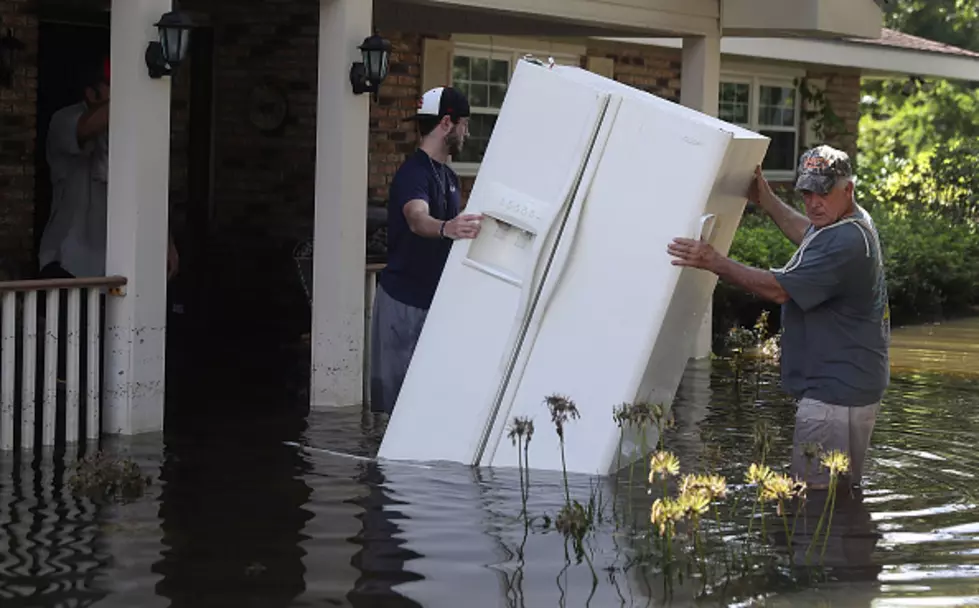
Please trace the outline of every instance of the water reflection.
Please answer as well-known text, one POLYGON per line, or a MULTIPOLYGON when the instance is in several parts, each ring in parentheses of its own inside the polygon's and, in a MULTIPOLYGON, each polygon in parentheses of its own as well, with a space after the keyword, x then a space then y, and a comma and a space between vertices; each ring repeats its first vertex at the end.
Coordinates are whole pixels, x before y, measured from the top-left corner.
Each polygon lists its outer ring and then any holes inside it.
MULTIPOLYGON (((561 474, 532 471, 528 511, 535 519, 528 527, 522 519, 519 472, 438 464, 427 468, 342 457, 316 448, 367 457, 376 452, 383 426, 357 409, 304 412, 302 408, 261 405, 244 412, 228 402, 206 415, 186 402, 168 422, 167 435, 106 442, 106 449, 133 457, 154 480, 145 497, 131 504, 102 506, 72 496, 64 481, 68 460, 50 457, 34 463, 0 458, 0 602, 4 606, 461 606, 638 606, 675 604, 887 606, 910 602, 957 606, 976 601, 979 570, 979 498, 976 494, 979 381, 915 373, 896 374, 875 430, 863 490, 838 494, 824 555, 821 538, 810 560, 823 559, 825 568, 807 569, 805 551, 821 515, 825 493, 811 493, 795 524, 791 549, 779 518, 768 509, 765 539, 748 501, 725 503, 720 530, 711 519, 708 567, 723 573, 725 549, 738 548, 752 524, 751 565, 706 591, 694 576, 674 585, 670 593, 658 564, 644 559, 656 542, 646 537, 651 502, 659 495, 629 486, 628 479, 570 478, 572 499, 601 498, 604 518, 584 543, 599 582, 593 589, 591 568, 552 526, 565 499, 561 474)), ((774 370, 735 376, 726 361, 696 363, 688 370, 674 406, 676 424, 665 436, 666 447, 679 456, 683 471, 717 470, 740 495, 746 465, 753 461, 752 425, 766 419, 777 431, 767 462, 778 468, 788 465, 795 407, 780 391, 774 370)), ((543 408, 535 433, 554 433, 543 408)))
MULTIPOLYGON (((817 563, 822 567, 816 576, 835 582, 864 582, 875 583, 883 567, 873 559, 875 551, 881 536, 864 499, 863 490, 858 488, 841 488, 834 503, 826 491, 811 491, 804 507, 789 516, 793 560, 798 567, 805 568, 807 563, 817 563), (828 500, 830 506, 825 512, 827 516, 832 515, 828 534, 822 534, 813 540, 828 500), (813 553, 807 555, 811 544, 813 553)), ((788 540, 782 528, 774 525, 772 537, 775 543, 788 553, 789 547, 788 540)))
POLYGON ((306 507, 313 492, 304 479, 314 471, 302 454, 281 443, 288 438, 277 433, 274 425, 263 425, 263 435, 235 426, 222 425, 212 429, 207 441, 175 439, 167 443, 160 472, 159 516, 162 532, 161 558, 151 569, 162 577, 155 587, 158 594, 170 599, 173 607, 197 606, 218 600, 226 605, 276 607, 289 606, 306 591, 306 576, 316 576, 304 568, 305 551, 302 544, 309 539, 304 529, 315 513, 306 507))
POLYGON ((49 606, 90 606, 106 596, 107 592, 100 584, 100 578, 112 557, 104 544, 102 509, 88 501, 74 498, 66 483, 66 470, 75 460, 74 453, 54 453, 47 451, 30 460, 16 458, 9 454, 0 456, 0 590, 0 602, 4 607, 49 606))
POLYGON ((356 480, 366 488, 366 493, 352 500, 351 504, 360 508, 361 512, 357 517, 363 528, 347 540, 360 548, 349 562, 357 571, 353 581, 352 588, 346 596, 353 606, 396 606, 413 607, 421 605, 393 591, 395 586, 421 580, 423 575, 407 571, 407 565, 410 561, 423 557, 416 551, 407 549, 405 540, 398 538, 403 531, 398 522, 406 517, 399 509, 401 503, 394 498, 391 490, 385 487, 386 479, 380 466, 373 463, 364 463, 358 466, 360 472, 356 480))

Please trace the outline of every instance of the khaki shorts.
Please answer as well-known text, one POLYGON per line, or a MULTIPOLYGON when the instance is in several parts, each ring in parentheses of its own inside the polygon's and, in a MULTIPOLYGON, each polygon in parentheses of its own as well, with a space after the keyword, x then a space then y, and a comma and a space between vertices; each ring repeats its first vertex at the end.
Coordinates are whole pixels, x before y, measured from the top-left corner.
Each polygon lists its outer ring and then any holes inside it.
POLYGON ((802 399, 798 404, 796 416, 793 445, 792 474, 805 480, 809 486, 829 486, 829 472, 820 462, 818 457, 810 459, 805 456, 804 446, 809 443, 819 444, 823 452, 838 450, 849 455, 851 466, 848 480, 851 485, 859 485, 863 475, 866 455, 879 409, 880 403, 858 407, 850 407, 827 404, 813 399, 802 399))

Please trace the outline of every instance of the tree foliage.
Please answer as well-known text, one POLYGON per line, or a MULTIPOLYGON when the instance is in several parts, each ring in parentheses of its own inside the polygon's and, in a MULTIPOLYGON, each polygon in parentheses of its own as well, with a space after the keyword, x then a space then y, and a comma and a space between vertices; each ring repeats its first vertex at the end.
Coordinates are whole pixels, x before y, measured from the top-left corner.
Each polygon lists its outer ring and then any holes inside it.
POLYGON ((861 147, 861 156, 873 159, 889 156, 910 157, 931 149, 940 143, 956 139, 979 139, 979 91, 942 80, 920 84, 908 95, 906 83, 890 81, 864 87, 859 136, 861 147))
POLYGON ((887 27, 903 32, 979 52, 979 2, 975 0, 891 0, 885 9, 885 23, 887 27))

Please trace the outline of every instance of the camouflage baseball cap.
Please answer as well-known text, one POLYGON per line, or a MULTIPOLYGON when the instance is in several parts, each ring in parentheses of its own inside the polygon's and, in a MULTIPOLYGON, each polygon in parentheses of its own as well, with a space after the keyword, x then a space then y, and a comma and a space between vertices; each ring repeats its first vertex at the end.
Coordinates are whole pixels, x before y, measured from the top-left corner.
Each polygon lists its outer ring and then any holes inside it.
POLYGON ((822 145, 807 151, 801 156, 797 171, 796 190, 804 190, 822 194, 828 193, 839 178, 852 176, 853 172, 850 157, 844 152, 826 145, 822 145))

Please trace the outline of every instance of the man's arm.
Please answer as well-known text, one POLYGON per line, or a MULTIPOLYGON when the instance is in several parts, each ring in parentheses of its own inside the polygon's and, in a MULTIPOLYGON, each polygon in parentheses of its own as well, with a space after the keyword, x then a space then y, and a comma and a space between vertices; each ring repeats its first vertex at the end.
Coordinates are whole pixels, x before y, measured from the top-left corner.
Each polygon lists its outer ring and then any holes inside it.
POLYGON ((782 286, 771 271, 764 270, 747 266, 726 257, 719 256, 711 269, 720 279, 762 298, 782 305, 790 299, 789 293, 782 286))
POLYGON ((786 237, 797 246, 801 243, 806 231, 810 226, 810 222, 806 216, 779 199, 763 176, 760 167, 756 167, 755 178, 750 190, 748 198, 760 206, 773 220, 786 237))
POLYGON ((746 266, 718 253, 704 241, 677 237, 668 247, 668 253, 674 257, 673 265, 698 268, 715 273, 719 279, 765 299, 781 304, 791 300, 804 310, 810 310, 839 295, 860 271, 860 264, 866 264, 865 243, 859 229, 854 226, 842 226, 819 234, 789 267, 776 271, 769 271, 746 266))
POLYGON ((782 304, 790 299, 789 293, 785 290, 772 272, 744 265, 718 253, 704 241, 685 238, 676 238, 668 247, 668 253, 676 258, 670 262, 674 265, 703 269, 715 274, 722 280, 767 300, 782 304))
POLYGON ((445 221, 434 218, 429 214, 428 203, 420 199, 412 199, 405 205, 403 209, 410 228, 417 235, 428 238, 440 238, 444 237, 452 239, 474 238, 478 236, 482 215, 476 214, 468 214, 460 215, 451 220, 445 221))
POLYGON ((177 274, 179 266, 179 256, 171 232, 168 232, 168 242, 167 265, 167 275, 168 280, 177 274))
POLYGON ((410 228, 414 234, 427 238, 441 238, 442 220, 435 219, 430 215, 428 202, 420 198, 414 198, 406 203, 403 208, 403 212, 410 228))
POLYGON ((77 138, 81 148, 87 141, 104 132, 108 129, 109 119, 109 102, 106 100, 91 107, 82 114, 77 123, 77 138))

